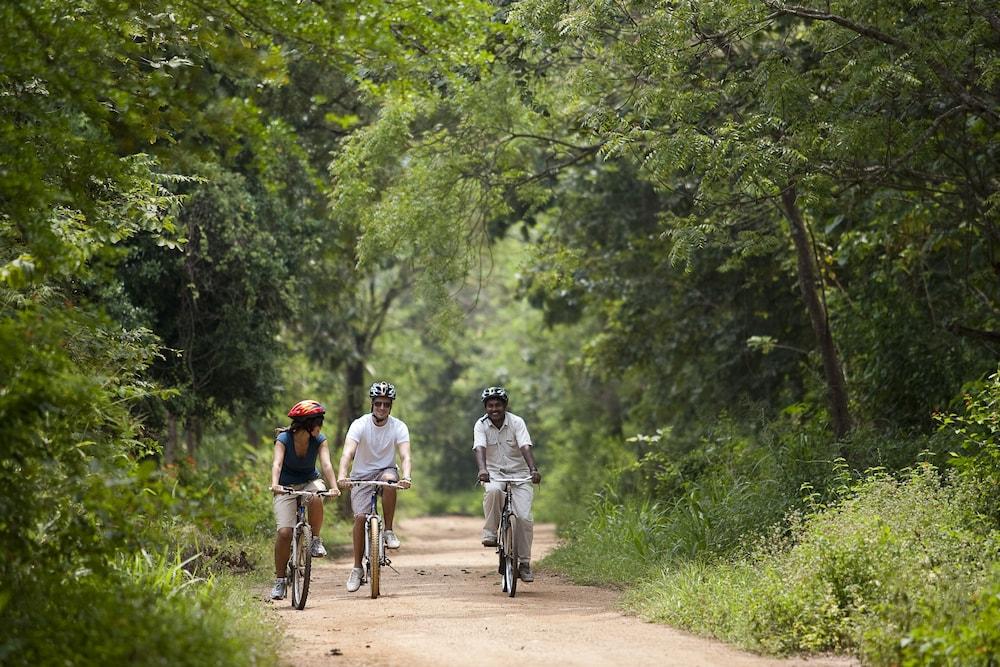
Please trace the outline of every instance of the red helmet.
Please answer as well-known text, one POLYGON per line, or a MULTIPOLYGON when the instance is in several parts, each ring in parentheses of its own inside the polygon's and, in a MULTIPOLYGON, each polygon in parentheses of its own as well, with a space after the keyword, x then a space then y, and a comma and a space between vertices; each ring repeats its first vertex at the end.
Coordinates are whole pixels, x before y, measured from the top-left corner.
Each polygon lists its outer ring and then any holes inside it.
POLYGON ((294 420, 304 419, 309 417, 320 416, 324 415, 326 411, 323 405, 316 401, 307 399, 299 402, 294 405, 288 413, 288 416, 294 420))

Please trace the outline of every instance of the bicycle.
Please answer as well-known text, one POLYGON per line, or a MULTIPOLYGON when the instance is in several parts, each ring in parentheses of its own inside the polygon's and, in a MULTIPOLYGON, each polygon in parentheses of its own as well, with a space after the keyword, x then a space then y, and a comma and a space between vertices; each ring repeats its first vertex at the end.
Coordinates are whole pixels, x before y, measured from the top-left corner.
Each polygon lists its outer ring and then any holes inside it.
POLYGON ((512 498, 511 483, 532 482, 531 476, 526 478, 492 479, 488 481, 504 484, 504 500, 502 508, 497 539, 497 551, 499 559, 498 572, 501 576, 502 591, 506 593, 511 597, 515 596, 518 577, 518 556, 515 538, 517 520, 512 508, 512 498))
POLYGON ((331 497, 335 495, 330 491, 298 491, 286 486, 281 495, 294 495, 296 499, 296 524, 292 533, 289 559, 286 565, 286 577, 291 593, 291 606, 298 610, 304 609, 309 590, 312 555, 311 551, 312 537, 312 530, 308 520, 306 507, 318 496, 331 497))
POLYGON ((355 480, 351 479, 351 486, 369 485, 373 487, 370 508, 365 517, 365 542, 363 560, 364 573, 362 583, 370 583, 370 597, 375 600, 380 594, 381 567, 385 566, 391 568, 391 560, 387 557, 384 536, 384 524, 382 516, 378 512, 377 503, 380 485, 403 489, 397 482, 390 482, 379 480, 355 480))

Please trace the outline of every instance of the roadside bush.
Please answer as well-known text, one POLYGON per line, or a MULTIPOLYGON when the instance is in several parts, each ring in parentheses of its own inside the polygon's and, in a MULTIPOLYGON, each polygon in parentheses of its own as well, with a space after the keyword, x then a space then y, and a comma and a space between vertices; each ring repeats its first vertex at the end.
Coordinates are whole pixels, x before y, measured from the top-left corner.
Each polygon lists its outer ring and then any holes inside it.
POLYGON ((898 663, 904 667, 914 665, 955 666, 980 665, 996 665, 1000 649, 1000 565, 994 564, 988 583, 969 595, 952 600, 952 604, 938 610, 939 616, 921 619, 900 642, 899 659, 898 663))
MULTIPOLYGON (((976 637, 965 650, 966 656, 995 644, 1000 631, 988 625, 990 610, 976 611, 995 589, 993 574, 999 540, 970 509, 970 488, 965 484, 945 485, 935 467, 923 463, 900 480, 880 472, 843 489, 841 499, 798 518, 793 514, 785 532, 765 541, 747 558, 734 562, 724 560, 701 566, 689 564, 668 570, 629 593, 628 602, 644 616, 720 637, 758 651, 781 654, 831 651, 860 653, 871 664, 922 664, 918 646, 949 640, 940 636, 943 618, 969 619, 963 636, 976 637)), ((948 659, 938 664, 972 664, 948 659)))
POLYGON ((995 492, 1000 486, 1000 372, 992 375, 978 387, 964 396, 965 409, 963 414, 943 414, 937 416, 943 431, 950 431, 959 440, 960 450, 954 454, 953 463, 965 478, 975 481, 984 492, 980 499, 981 510, 992 518, 995 525, 1000 525, 1000 498, 995 492))
POLYGON ((544 559, 544 565, 564 572, 576 583, 625 585, 645 576, 658 563, 663 546, 658 540, 665 522, 665 512, 659 505, 633 499, 623 501, 607 490, 592 503, 589 520, 572 523, 569 529, 573 539, 544 559))
POLYGON ((277 634, 265 615, 266 607, 231 579, 201 580, 186 573, 180 561, 139 554, 103 577, 84 573, 59 583, 53 577, 40 578, 31 590, 21 591, 17 598, 27 603, 8 604, 3 627, 11 634, 2 646, 1 662, 12 667, 65 664, 82 667, 111 665, 158 666, 266 666, 278 664, 277 634))

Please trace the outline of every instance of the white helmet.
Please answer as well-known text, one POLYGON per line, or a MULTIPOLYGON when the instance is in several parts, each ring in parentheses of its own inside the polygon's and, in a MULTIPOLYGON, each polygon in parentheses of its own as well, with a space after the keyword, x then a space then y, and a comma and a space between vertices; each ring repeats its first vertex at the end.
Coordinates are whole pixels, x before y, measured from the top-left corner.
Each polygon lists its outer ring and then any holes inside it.
POLYGON ((380 381, 372 384, 369 390, 369 395, 371 399, 378 397, 386 397, 391 400, 395 400, 396 396, 395 386, 390 383, 384 381, 380 381))
POLYGON ((481 395, 481 399, 484 403, 491 398, 496 398, 502 400, 504 404, 508 403, 508 392, 501 386, 493 386, 484 389, 481 395))

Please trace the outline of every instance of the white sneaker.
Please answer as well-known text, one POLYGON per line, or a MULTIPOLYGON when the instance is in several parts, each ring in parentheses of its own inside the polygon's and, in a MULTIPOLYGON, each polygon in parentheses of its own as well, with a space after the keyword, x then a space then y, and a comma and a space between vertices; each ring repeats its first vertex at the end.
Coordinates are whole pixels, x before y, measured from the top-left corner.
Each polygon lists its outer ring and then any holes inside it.
POLYGON ((275 580, 274 586, 270 595, 271 600, 276 600, 285 599, 287 587, 286 579, 281 578, 275 580))
POLYGON ((321 558, 326 556, 327 552, 325 549, 319 536, 312 537, 311 548, 311 555, 316 558, 321 558))
POLYGON ((355 592, 360 588, 364 572, 362 568, 352 568, 351 573, 347 581, 346 586, 348 592, 355 592))
POLYGON ((397 549, 400 547, 400 543, 399 539, 395 536, 393 530, 384 530, 384 539, 386 547, 390 549, 397 549))

